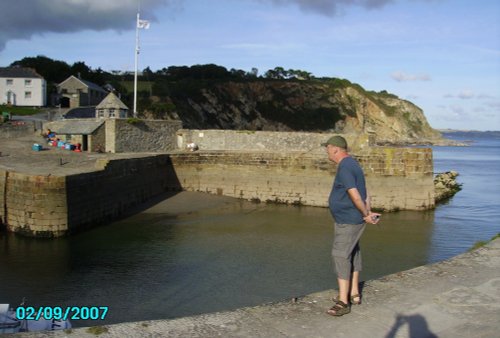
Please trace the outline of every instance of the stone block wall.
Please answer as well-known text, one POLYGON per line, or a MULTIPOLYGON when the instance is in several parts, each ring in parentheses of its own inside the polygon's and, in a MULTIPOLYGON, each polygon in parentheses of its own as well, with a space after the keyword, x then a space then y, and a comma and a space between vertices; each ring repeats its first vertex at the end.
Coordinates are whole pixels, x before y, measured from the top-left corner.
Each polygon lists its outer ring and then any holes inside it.
POLYGON ((369 188, 372 196, 371 200, 374 207, 387 210, 423 210, 430 209, 435 207, 433 175, 433 162, 432 149, 428 148, 406 148, 374 147, 369 150, 371 151, 356 156, 364 170, 369 188))
POLYGON ((15 232, 30 236, 47 237, 59 236, 65 234, 67 227, 67 207, 65 177, 34 175, 25 174, 0 170, 0 221, 6 226, 9 231, 15 232))
POLYGON ((23 122, 15 121, 7 122, 0 125, 0 139, 5 138, 14 138, 32 135, 36 131, 34 122, 29 121, 21 121, 23 122))
POLYGON ((168 190, 182 190, 174 174, 168 154, 148 157, 110 161, 100 160, 97 164, 97 171, 67 176, 42 176, 25 174, 0 170, 0 223, 9 231, 35 237, 58 237, 82 229, 113 221, 126 214, 133 208, 168 190))
MULTIPOLYGON (((300 151, 308 153, 324 154, 324 149, 319 145, 335 134, 323 133, 301 132, 281 132, 259 131, 212 130, 192 130, 182 129, 177 132, 177 141, 179 149, 185 149, 187 144, 193 142, 199 146, 200 150, 215 151, 222 151, 226 150, 237 151, 246 151, 250 150, 278 152, 283 151, 300 151)), ((369 148, 369 136, 366 134, 341 134, 347 140, 350 150, 358 151, 369 148)))
POLYGON ((106 141, 106 129, 104 125, 102 125, 96 129, 88 138, 88 150, 91 152, 95 152, 99 149, 100 149, 104 152, 105 151, 106 141))
MULTIPOLYGON (((32 175, 0 170, 0 222, 7 226, 8 230, 32 236, 58 236, 84 228, 110 222, 130 212, 135 207, 166 191, 198 191, 258 201, 317 206, 326 206, 336 169, 336 165, 327 160, 326 154, 316 154, 308 152, 226 151, 196 152, 182 152, 135 158, 111 160, 101 159, 96 164, 96 171, 63 177, 32 175)), ((360 163, 365 173, 373 207, 388 210, 406 209, 411 210, 426 210, 434 207, 434 195, 432 150, 428 148, 399 148, 375 147, 352 154, 360 163)))
POLYGON ((169 155, 160 155, 148 157, 108 161, 104 160, 98 163, 102 170, 82 174, 66 176, 66 189, 68 205, 68 224, 70 233, 75 230, 113 221, 127 213, 134 207, 140 205, 155 196, 169 190, 177 190, 181 189, 171 168, 169 155))
MULTIPOLYGON (((327 160, 326 155, 306 154, 301 152, 287 153, 245 152, 199 152, 193 153, 171 154, 172 161, 178 181, 185 190, 198 191, 252 200, 316 206, 326 206, 336 170, 336 166, 327 160)), ((365 173, 374 208, 389 210, 405 209, 414 210, 424 210, 434 207, 434 196, 432 154, 431 149, 406 148, 373 148, 368 152, 355 154, 365 173)))
POLYGON ((106 122, 106 152, 118 153, 123 152, 162 152, 171 151, 177 149, 177 145, 176 132, 182 128, 182 121, 150 120, 139 120, 133 124, 127 119, 108 119, 106 122))

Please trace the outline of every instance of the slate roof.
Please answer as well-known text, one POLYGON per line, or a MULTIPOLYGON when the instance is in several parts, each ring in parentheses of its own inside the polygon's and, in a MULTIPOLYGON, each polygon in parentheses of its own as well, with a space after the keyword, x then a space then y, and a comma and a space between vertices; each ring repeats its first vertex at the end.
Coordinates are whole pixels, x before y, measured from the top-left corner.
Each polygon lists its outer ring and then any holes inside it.
POLYGON ((78 120, 74 120, 64 121, 58 121, 47 123, 46 127, 57 134, 61 134, 65 135, 69 134, 74 135, 87 135, 91 134, 98 128, 106 122, 102 120, 100 121, 92 120, 90 121, 86 120, 78 120))
POLYGON ((16 67, 0 67, 0 77, 3 78, 39 78, 43 79, 44 78, 33 69, 32 68, 16 67))
POLYGON ((94 90, 102 92, 106 92, 102 87, 94 83, 71 75, 71 76, 64 80, 64 81, 57 85, 58 87, 62 86, 65 82, 72 78, 73 78, 79 81, 89 88, 90 88, 94 90))
POLYGON ((112 92, 110 92, 96 107, 96 109, 107 109, 111 108, 120 109, 124 109, 128 110, 129 108, 112 92))
POLYGON ((88 106, 86 107, 77 107, 70 110, 65 114, 64 113, 64 118, 67 119, 89 118, 95 118, 96 115, 95 106, 88 106))

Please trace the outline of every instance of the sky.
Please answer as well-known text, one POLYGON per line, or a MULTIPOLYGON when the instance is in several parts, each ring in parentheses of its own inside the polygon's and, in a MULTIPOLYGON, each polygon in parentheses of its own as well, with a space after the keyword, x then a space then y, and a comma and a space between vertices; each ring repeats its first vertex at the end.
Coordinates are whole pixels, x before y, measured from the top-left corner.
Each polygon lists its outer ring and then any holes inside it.
POLYGON ((216 0, 140 0, 81 0, 0 0, 0 68, 22 58, 42 55, 71 64, 81 60, 94 69, 134 71, 135 21, 139 5, 141 19, 150 21, 150 29, 140 29, 139 70, 149 67, 154 71, 165 67, 211 63, 246 71, 257 68, 260 75, 277 66, 307 71, 318 77, 339 77, 359 84, 367 90, 387 91, 412 102, 421 108, 432 127, 440 129, 485 130, 500 130, 500 1, 494 0, 216 0))

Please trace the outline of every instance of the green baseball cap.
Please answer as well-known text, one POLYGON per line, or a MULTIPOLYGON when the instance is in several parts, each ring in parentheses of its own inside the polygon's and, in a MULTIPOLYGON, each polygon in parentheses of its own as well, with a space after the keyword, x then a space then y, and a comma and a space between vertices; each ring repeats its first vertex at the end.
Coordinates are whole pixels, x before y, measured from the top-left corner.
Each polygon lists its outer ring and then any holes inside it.
POLYGON ((321 144, 321 146, 325 146, 330 145, 338 147, 345 149, 347 149, 347 143, 345 139, 341 136, 336 135, 329 138, 326 142, 321 144))

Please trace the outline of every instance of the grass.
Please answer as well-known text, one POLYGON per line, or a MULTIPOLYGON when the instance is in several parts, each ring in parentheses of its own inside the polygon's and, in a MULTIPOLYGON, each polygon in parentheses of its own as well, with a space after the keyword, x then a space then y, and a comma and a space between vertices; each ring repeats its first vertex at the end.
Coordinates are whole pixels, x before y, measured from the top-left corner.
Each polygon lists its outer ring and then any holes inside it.
MULTIPOLYGON (((143 91, 150 92, 152 87, 153 82, 149 81, 138 81, 137 84, 137 90, 138 92, 143 91)), ((132 93, 134 92, 134 81, 123 81, 119 84, 126 88, 127 92, 132 93)))
POLYGON ((14 106, 0 105, 0 112, 9 112, 13 115, 33 115, 38 113, 41 112, 41 108, 33 107, 26 107, 14 106))
POLYGON ((487 241, 477 241, 469 250, 469 251, 473 251, 477 249, 482 247, 492 241, 498 238, 500 238, 500 233, 498 233, 489 240, 487 241))

